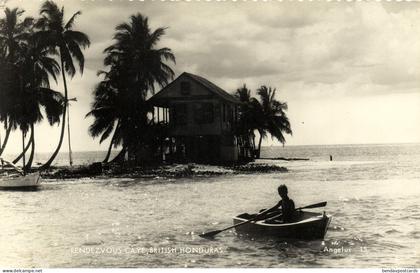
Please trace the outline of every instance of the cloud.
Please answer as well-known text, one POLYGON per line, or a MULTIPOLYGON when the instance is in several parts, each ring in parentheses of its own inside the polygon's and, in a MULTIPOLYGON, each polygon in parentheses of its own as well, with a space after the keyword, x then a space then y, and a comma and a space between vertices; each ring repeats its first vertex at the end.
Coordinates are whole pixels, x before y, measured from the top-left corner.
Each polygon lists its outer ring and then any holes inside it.
POLYGON ((300 3, 286 2, 281 4, 275 3, 267 3, 253 4, 255 3, 248 4, 246 11, 247 17, 249 21, 255 24, 261 25, 265 27, 277 29, 282 28, 297 29, 313 25, 324 20, 322 15, 325 11, 326 6, 313 3, 300 3))
MULTIPOLYGON (((294 82, 302 82, 309 86, 319 84, 334 85, 340 82, 345 90, 346 82, 349 86, 354 84, 356 77, 361 86, 368 84, 405 87, 412 91, 414 82, 418 80, 420 69, 418 62, 412 61, 420 57, 420 46, 417 38, 420 34, 420 18, 418 14, 420 5, 411 4, 409 9, 393 3, 357 3, 281 2, 253 2, 237 3, 228 1, 224 2, 145 2, 127 1, 123 3, 116 1, 84 1, 80 2, 64 2, 68 16, 79 9, 84 13, 78 18, 77 27, 89 35, 92 42, 91 48, 86 51, 86 67, 95 71, 102 69, 103 49, 111 43, 115 25, 128 20, 130 15, 139 12, 149 17, 149 21, 153 29, 157 27, 168 27, 160 45, 171 47, 177 58, 177 64, 175 68, 176 72, 188 71, 197 73, 207 77, 229 79, 233 82, 240 80, 270 78, 270 74, 277 80, 273 84, 285 86, 294 82)), ((35 15, 39 11, 40 2, 24 2, 26 10, 35 15)), ((384 92, 408 92, 404 90, 391 88, 380 89, 384 92)), ((21 1, 11 1, 8 5, 21 5, 21 1)))
POLYGON ((180 59, 187 58, 195 65, 194 72, 212 77, 238 79, 236 78, 257 77, 263 75, 268 75, 278 73, 280 73, 279 67, 269 61, 258 59, 255 50, 249 45, 242 45, 231 42, 227 43, 217 42, 211 42, 207 48, 203 48, 192 51, 177 52, 180 59))
MULTIPOLYGON (((254 90, 263 83, 278 88, 278 97, 291 102, 290 110, 301 105, 302 114, 294 112, 296 116, 310 115, 302 105, 318 100, 333 98, 342 100, 394 94, 419 94, 420 62, 420 2, 380 2, 270 1, 236 1, 178 1, 105 1, 56 1, 60 5, 64 5, 67 16, 79 10, 83 13, 77 20, 76 28, 88 34, 92 43, 90 48, 85 51, 86 71, 83 77, 77 76, 68 83, 71 94, 79 98, 79 102, 72 115, 83 116, 88 110, 92 98, 90 92, 99 79, 95 72, 103 68, 103 49, 112 43, 115 25, 129 20, 129 16, 138 12, 148 17, 151 28, 168 27, 159 45, 172 48, 178 63, 173 67, 177 74, 187 71, 204 76, 229 92, 245 83, 254 90)), ((18 0, 9 0, 6 5, 10 7, 18 6, 24 8, 28 15, 37 16, 42 1, 18 0)), ((335 108, 337 119, 345 116, 335 108)))

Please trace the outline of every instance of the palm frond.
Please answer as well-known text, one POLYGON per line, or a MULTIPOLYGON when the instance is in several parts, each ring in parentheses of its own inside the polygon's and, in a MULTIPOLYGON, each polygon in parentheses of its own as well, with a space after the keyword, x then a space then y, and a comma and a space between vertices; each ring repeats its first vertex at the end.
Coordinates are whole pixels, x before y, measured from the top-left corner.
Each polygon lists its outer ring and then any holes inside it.
POLYGON ((78 46, 83 48, 84 49, 90 46, 90 40, 87 34, 84 33, 79 31, 70 30, 66 30, 63 35, 66 42, 72 41, 73 42, 77 44, 78 46))
POLYGON ((84 67, 84 63, 85 61, 84 56, 78 44, 72 40, 68 40, 67 43, 67 47, 72 57, 72 59, 76 60, 79 65, 80 73, 83 74, 84 67))
POLYGON ((37 91, 37 95, 40 105, 42 105, 45 109, 48 121, 49 121, 50 125, 61 122, 60 121, 60 117, 63 113, 65 100, 64 96, 59 92, 52 90, 48 88, 38 88, 37 91))
POLYGON ((69 77, 74 77, 76 71, 71 53, 67 47, 67 46, 63 48, 60 48, 60 56, 63 61, 64 65, 64 70, 71 76, 69 77))
POLYGON ((82 12, 80 11, 76 11, 78 12, 74 13, 67 23, 65 24, 64 29, 68 30, 72 29, 73 26, 75 21, 76 17, 82 14, 82 12))
POLYGON ((109 125, 104 132, 103 132, 99 141, 99 143, 101 143, 107 139, 111 134, 114 128, 114 123, 110 123, 109 125))

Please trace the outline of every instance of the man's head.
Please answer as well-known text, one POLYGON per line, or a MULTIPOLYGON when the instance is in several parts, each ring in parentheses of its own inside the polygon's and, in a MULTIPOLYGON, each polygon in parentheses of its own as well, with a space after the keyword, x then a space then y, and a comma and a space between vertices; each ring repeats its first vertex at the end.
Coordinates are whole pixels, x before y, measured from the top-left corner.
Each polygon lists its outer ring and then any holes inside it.
POLYGON ((283 184, 278 187, 278 192, 280 196, 282 199, 286 197, 287 197, 288 193, 288 190, 286 185, 283 184))

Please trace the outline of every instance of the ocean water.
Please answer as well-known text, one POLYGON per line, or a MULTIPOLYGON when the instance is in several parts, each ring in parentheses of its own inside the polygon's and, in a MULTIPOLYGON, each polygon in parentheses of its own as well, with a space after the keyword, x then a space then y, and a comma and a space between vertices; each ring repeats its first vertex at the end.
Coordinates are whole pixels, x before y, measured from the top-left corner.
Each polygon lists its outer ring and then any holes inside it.
MULTIPOLYGON (((357 267, 420 267, 420 144, 393 145, 361 145, 264 147, 263 157, 308 157, 310 161, 279 161, 265 160, 260 161, 287 167, 289 173, 247 174, 212 177, 172 179, 157 177, 150 179, 102 179, 44 180, 40 190, 31 192, 7 191, 0 192, 0 267, 357 267), (313 211, 325 211, 333 216, 331 224, 324 240, 306 241, 281 241, 238 237, 233 231, 222 232, 213 240, 207 240, 196 235, 202 232, 226 227, 232 225, 232 216, 245 212, 254 212, 272 205, 278 201, 276 189, 280 183, 286 184, 297 207, 328 200, 327 207, 313 211), (329 155, 333 156, 334 161, 329 161, 329 155)), ((76 153, 74 162, 93 162, 101 159, 103 153, 76 153)))
MULTIPOLYGON (((72 153, 73 165, 77 166, 78 165, 82 165, 91 164, 95 162, 102 162, 106 155, 106 151, 90 151, 84 152, 76 151, 72 153)), ((69 161, 70 163, 68 152, 64 151, 59 153, 55 159, 52 164, 53 167, 58 166, 69 166, 69 161)), ((36 153, 33 162, 33 166, 35 167, 39 166, 48 161, 52 154, 52 153, 36 153)), ((3 158, 10 161, 15 159, 19 155, 15 154, 8 154, 3 158)), ((118 154, 119 150, 113 150, 111 153, 110 159, 112 159, 118 154)), ((22 159, 15 165, 22 166, 22 159)), ((27 156, 26 161, 28 158, 28 152, 27 156)))

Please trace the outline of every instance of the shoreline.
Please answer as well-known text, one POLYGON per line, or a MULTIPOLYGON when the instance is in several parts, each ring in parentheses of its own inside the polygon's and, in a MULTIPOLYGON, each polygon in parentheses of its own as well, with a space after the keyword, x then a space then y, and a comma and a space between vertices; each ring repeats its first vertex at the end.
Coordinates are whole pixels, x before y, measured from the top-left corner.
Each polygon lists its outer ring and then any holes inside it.
MULTIPOLYGON (((71 167, 65 166, 55 167, 41 172, 41 176, 46 179, 61 179, 96 178, 104 177, 109 178, 152 178, 156 177, 171 178, 198 177, 208 177, 232 174, 268 173, 277 172, 285 173, 289 170, 285 167, 263 163, 259 163, 253 162, 240 165, 208 165, 192 163, 184 164, 176 164, 152 166, 132 166, 112 164, 103 164, 99 162, 88 165, 80 165, 71 167)), ((33 171, 37 171, 35 168, 33 171)))

